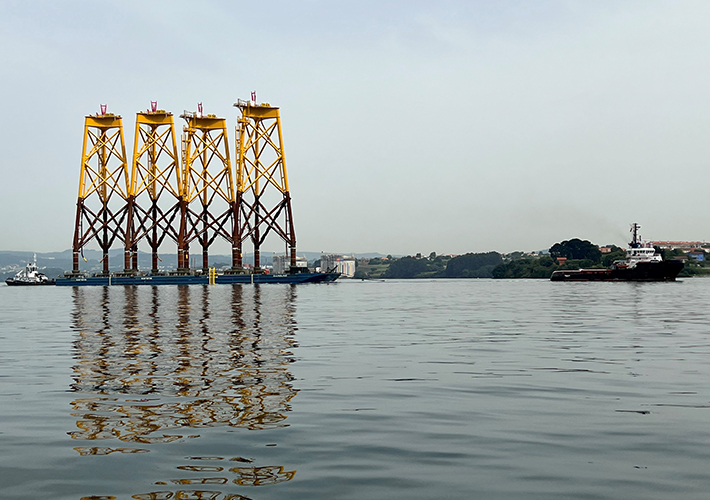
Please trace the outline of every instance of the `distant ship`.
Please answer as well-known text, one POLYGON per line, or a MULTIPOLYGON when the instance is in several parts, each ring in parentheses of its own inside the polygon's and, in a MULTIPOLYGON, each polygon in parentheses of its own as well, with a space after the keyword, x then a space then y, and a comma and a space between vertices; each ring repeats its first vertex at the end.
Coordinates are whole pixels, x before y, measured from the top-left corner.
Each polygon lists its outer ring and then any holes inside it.
POLYGON ((631 230, 633 236, 626 253, 626 259, 616 261, 607 269, 558 270, 553 272, 550 281, 674 281, 684 265, 681 261, 675 260, 665 261, 655 250, 651 243, 643 243, 638 234, 639 224, 634 223, 631 230))
POLYGON ((39 271, 36 262, 36 253, 34 256, 33 262, 29 262, 25 268, 17 273, 14 277, 7 278, 5 281, 8 286, 29 286, 54 285, 55 281, 39 271))

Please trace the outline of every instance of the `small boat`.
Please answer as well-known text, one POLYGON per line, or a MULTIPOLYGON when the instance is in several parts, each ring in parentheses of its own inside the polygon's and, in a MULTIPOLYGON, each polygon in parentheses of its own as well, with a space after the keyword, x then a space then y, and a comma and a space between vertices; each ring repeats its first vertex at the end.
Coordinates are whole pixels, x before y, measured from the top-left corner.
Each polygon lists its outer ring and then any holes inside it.
POLYGON ((30 286, 53 285, 55 284, 55 280, 48 277, 39 271, 36 262, 36 255, 35 253, 33 262, 28 263, 24 270, 19 271, 14 277, 7 278, 5 281, 8 286, 30 286))
POLYGON ((633 236, 626 253, 626 259, 616 261, 607 269, 558 270, 553 272, 550 278, 551 281, 674 281, 684 266, 683 262, 676 260, 665 261, 655 250, 651 243, 642 242, 638 234, 639 224, 634 223, 631 230, 633 236))

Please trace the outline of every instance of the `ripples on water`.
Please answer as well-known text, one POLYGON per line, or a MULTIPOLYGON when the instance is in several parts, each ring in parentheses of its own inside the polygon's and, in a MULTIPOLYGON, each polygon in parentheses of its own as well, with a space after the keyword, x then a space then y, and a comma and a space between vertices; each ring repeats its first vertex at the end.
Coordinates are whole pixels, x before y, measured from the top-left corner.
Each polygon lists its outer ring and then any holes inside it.
POLYGON ((710 313, 710 280, 695 279, 677 283, 564 283, 480 280, 362 282, 309 285, 0 289, 0 480, 3 498, 146 499, 503 498, 705 498, 710 488, 710 313))

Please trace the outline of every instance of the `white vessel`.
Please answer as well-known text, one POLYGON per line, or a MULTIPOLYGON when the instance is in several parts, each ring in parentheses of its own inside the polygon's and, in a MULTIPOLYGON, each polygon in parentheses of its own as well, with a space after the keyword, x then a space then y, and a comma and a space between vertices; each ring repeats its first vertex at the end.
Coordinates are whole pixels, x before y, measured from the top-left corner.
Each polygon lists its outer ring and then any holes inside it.
POLYGON ((29 262, 25 268, 19 272, 13 277, 6 279, 5 281, 8 286, 26 286, 49 285, 54 285, 55 281, 39 271, 36 262, 36 254, 34 254, 33 262, 29 262))

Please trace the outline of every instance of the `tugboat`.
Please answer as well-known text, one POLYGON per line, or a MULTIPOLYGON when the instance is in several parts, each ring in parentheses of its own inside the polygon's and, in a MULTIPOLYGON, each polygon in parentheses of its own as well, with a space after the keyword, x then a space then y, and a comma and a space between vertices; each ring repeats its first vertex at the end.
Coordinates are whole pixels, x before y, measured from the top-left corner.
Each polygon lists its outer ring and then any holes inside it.
POLYGON ((14 277, 7 278, 5 281, 8 286, 30 286, 53 285, 55 284, 55 280, 49 278, 38 270, 36 263, 36 255, 35 253, 33 262, 28 263, 24 270, 19 271, 14 277))
POLYGON ((640 225, 633 222, 631 230, 633 236, 626 253, 626 259, 616 261, 607 269, 558 270, 553 272, 550 281, 674 281, 684 265, 681 261, 674 260, 666 261, 655 250, 651 243, 643 242, 640 238, 638 232, 640 225))

